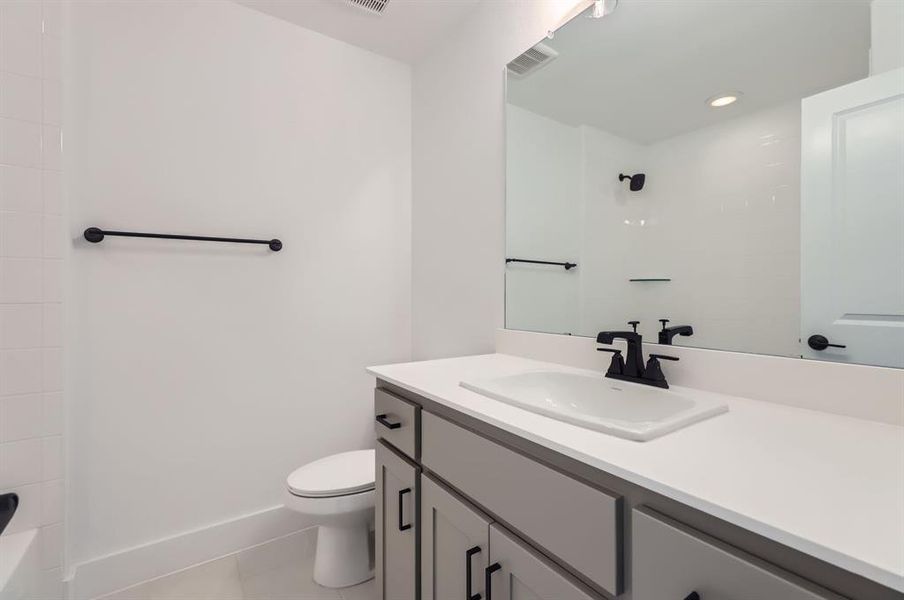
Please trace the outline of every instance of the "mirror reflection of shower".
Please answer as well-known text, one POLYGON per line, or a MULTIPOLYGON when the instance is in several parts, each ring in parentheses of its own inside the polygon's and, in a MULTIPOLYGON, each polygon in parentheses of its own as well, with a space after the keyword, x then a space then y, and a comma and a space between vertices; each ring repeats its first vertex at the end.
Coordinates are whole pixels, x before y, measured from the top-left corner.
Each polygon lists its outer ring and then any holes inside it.
POLYGON ((645 174, 639 173, 632 176, 631 175, 619 174, 619 181, 629 180, 630 182, 629 187, 630 191, 640 191, 643 189, 645 181, 645 174))

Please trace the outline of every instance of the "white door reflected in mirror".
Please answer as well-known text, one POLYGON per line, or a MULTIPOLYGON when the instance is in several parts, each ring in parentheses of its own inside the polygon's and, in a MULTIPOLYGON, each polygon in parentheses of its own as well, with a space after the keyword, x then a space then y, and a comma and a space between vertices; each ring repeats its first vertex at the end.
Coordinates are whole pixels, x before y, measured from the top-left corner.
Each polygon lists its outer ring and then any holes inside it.
POLYGON ((801 337, 804 357, 904 368, 904 69, 897 69, 802 100, 801 271, 801 337))

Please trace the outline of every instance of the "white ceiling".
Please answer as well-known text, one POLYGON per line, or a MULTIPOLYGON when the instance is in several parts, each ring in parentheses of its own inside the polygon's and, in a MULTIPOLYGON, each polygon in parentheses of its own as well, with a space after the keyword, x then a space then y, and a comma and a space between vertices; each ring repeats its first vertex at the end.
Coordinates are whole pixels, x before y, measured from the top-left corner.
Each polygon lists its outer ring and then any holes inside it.
POLYGON ((560 52, 558 58, 521 80, 508 76, 508 102, 573 126, 588 124, 639 143, 649 143, 750 112, 797 99, 867 76, 870 39, 869 4, 867 0, 718 0, 688 0, 680 1, 622 0, 612 14, 599 20, 580 15, 557 31, 554 38, 543 42, 560 52), (738 103, 718 110, 706 106, 706 98, 727 90, 741 90, 744 95, 738 103))
POLYGON ((235 0, 241 4, 334 38, 410 64, 429 51, 431 45, 462 20, 481 0, 390 0, 382 14, 373 14, 343 0, 235 0))

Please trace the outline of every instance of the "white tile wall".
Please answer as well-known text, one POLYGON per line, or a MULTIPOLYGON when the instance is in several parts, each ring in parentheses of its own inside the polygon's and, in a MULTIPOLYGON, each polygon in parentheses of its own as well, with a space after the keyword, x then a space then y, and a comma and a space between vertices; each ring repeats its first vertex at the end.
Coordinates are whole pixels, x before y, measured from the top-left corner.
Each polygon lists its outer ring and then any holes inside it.
POLYGON ((10 533, 39 527, 43 571, 42 587, 60 596, 63 550, 64 479, 63 408, 63 274, 67 243, 62 185, 61 28, 63 2, 56 0, 3 0, 0 4, 0 493, 13 491, 20 495, 20 508, 6 531, 10 533))
POLYGON ((6 165, 0 165, 0 211, 35 212, 42 213, 44 201, 42 197, 42 170, 6 165))
POLYGON ((27 348, 34 348, 42 346, 42 308, 40 304, 2 304, 0 308, 0 348, 4 349, 27 348))
POLYGON ((44 408, 41 394, 26 394, 15 396, 7 396, 0 399, 0 443, 39 437, 44 434, 44 408))
POLYGON ((660 317, 695 327, 694 337, 681 339, 677 345, 789 356, 799 355, 799 244, 800 104, 788 103, 647 145, 638 144, 589 126, 572 127, 513 106, 507 108, 510 147, 507 156, 507 249, 510 255, 553 256, 576 261, 581 267, 572 272, 511 266, 506 268, 506 326, 512 329, 593 336, 600 330, 622 328, 630 319, 638 319, 643 337, 655 339, 660 317), (611 173, 646 171, 648 183, 642 192, 630 192, 611 173), (634 277, 669 277, 669 284, 630 284, 634 277), (518 136, 556 142, 532 147, 518 136), (630 255, 628 262, 612 258, 630 255), (542 163, 543 178, 535 176, 542 163))
POLYGON ((24 76, 11 73, 0 73, 0 112, 3 116, 27 121, 38 122, 42 121, 42 82, 40 78, 24 76))

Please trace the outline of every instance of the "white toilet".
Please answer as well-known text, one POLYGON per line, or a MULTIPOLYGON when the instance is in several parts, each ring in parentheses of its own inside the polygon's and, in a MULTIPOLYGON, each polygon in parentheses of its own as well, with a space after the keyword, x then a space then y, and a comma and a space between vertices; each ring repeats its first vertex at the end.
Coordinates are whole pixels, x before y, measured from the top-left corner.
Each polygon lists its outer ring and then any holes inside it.
POLYGON ((371 565, 369 536, 374 517, 375 495, 375 452, 371 449, 337 454, 323 458, 303 466, 291 473, 287 479, 287 497, 285 503, 287 508, 312 516, 320 523, 318 533, 313 577, 318 584, 331 588, 348 587, 365 581, 375 576, 371 565))

